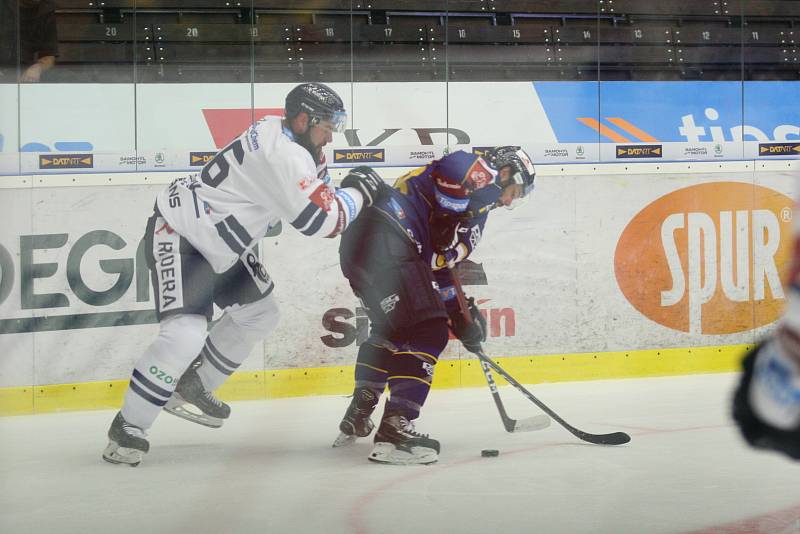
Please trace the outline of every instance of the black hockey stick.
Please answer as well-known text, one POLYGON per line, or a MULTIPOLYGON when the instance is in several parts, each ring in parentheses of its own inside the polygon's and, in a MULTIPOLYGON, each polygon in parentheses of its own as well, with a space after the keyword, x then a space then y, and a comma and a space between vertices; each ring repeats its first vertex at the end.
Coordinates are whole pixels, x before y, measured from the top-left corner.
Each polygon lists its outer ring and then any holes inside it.
MULTIPOLYGON (((508 418, 491 374, 490 368, 494 370, 504 378, 527 398, 579 439, 595 444, 616 445, 627 443, 631 440, 629 435, 623 432, 616 432, 608 434, 593 434, 582 431, 571 426, 512 377, 508 373, 492 360, 480 348, 475 353, 479 358, 504 425, 507 431, 512 432, 516 429, 522 430, 513 419, 508 418)), ((460 310, 465 320, 472 321, 471 317, 463 290, 456 273, 452 272, 453 281, 460 310)))
POLYGON ((481 361, 482 365, 487 365, 493 369, 526 397, 575 436, 584 441, 595 444, 612 445, 618 445, 628 443, 631 439, 629 435, 623 432, 617 432, 606 434, 593 434, 582 431, 570 425, 551 409, 531 393, 484 353, 481 348, 475 353, 481 361))
MULTIPOLYGON (((538 430, 548 427, 551 421, 547 415, 542 414, 525 418, 521 420, 517 420, 508 416, 500 396, 489 365, 481 360, 481 367, 483 371, 494 401, 497 407, 501 420, 506 431, 510 433, 538 430)), ((459 280, 453 271, 453 280, 460 312, 466 321, 472 321, 464 293, 459 280)))
POLYGON ((538 430, 548 427, 550 424, 550 417, 543 414, 533 416, 520 420, 516 420, 508 416, 503 404, 496 385, 492 375, 490 366, 481 360, 481 366, 500 416, 506 431, 510 433, 538 430))

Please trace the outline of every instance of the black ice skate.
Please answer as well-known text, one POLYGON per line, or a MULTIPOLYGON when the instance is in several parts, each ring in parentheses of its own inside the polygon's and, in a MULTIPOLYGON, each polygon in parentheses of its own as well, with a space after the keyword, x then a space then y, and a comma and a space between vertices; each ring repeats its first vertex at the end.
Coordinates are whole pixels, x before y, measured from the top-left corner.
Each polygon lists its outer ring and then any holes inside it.
POLYGON ((375 426, 370 417, 378 402, 378 398, 373 391, 366 388, 356 388, 353 395, 351 402, 339 426, 340 434, 333 443, 332 447, 339 447, 352 444, 359 437, 366 437, 371 433, 375 426))
POLYGON ((149 443, 146 439, 146 433, 140 428, 129 423, 125 420, 119 411, 111 425, 108 432, 108 437, 110 441, 103 453, 103 459, 111 463, 118 464, 126 464, 132 467, 138 466, 142 459, 144 454, 149 451, 149 443))
POLYGON ((213 428, 219 428, 230 415, 230 406, 219 400, 212 392, 205 389, 195 367, 191 366, 180 379, 173 393, 164 408, 166 412, 193 422, 213 428))
POLYGON ((399 465, 418 464, 429 464, 437 461, 440 445, 438 441, 415 431, 413 422, 400 415, 392 415, 384 417, 374 439, 374 448, 368 459, 374 462, 399 465))

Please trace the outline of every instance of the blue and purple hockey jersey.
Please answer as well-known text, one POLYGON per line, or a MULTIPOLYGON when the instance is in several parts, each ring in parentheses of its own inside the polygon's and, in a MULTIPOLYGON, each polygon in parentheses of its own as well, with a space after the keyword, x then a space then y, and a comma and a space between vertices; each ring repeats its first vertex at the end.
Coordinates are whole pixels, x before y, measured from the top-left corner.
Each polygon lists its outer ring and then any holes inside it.
POLYGON ((502 190, 496 183, 497 173, 479 156, 462 151, 456 151, 427 165, 414 170, 398 178, 391 192, 373 206, 398 225, 416 246, 419 254, 434 270, 444 301, 450 301, 454 296, 450 268, 469 256, 479 242, 490 210, 500 197, 502 190), (449 216, 459 219, 453 242, 445 251, 434 250, 431 235, 431 227, 449 216))

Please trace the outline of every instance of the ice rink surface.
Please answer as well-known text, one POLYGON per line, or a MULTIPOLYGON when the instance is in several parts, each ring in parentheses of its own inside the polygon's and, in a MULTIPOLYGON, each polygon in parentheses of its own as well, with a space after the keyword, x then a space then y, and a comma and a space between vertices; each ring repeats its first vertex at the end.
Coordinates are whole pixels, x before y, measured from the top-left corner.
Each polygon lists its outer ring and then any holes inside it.
MULTIPOLYGON (((775 454, 756 452, 744 446, 728 415, 729 400, 736 374, 534 385, 528 389, 574 426, 594 434, 622 430, 633 436, 630 444, 615 447, 584 444, 554 422, 547 430, 508 435, 503 429, 487 388, 433 391, 417 428, 442 441, 440 461, 432 466, 384 466, 366 461, 372 442, 366 438, 345 449, 331 449, 338 422, 349 401, 343 397, 319 397, 233 403, 231 419, 220 429, 209 429, 162 413, 150 433, 151 450, 139 468, 111 465, 100 459, 113 411, 69 413, 0 418, 0 532, 9 533, 179 533, 265 532, 270 533, 495 533, 800 533, 800 465, 775 454), (501 450, 498 458, 482 458, 479 451, 488 447, 501 450)), ((511 417, 522 418, 541 412, 511 387, 500 388, 511 417)))

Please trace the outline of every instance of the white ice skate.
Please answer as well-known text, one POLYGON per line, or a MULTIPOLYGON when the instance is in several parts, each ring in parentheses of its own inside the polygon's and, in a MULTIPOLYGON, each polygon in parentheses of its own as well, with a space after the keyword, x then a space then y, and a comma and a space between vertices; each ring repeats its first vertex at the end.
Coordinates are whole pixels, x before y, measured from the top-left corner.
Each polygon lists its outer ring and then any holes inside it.
POLYGON ((195 369, 190 367, 180 379, 172 395, 163 408, 166 412, 181 418, 212 428, 219 428, 230 415, 230 407, 216 397, 212 392, 205 389, 195 369))
POLYGON ((146 439, 146 434, 144 430, 125 421, 121 413, 118 413, 112 422, 108 435, 110 441, 103 453, 103 459, 114 464, 124 464, 134 467, 139 465, 143 457, 149 450, 149 443, 146 439))

